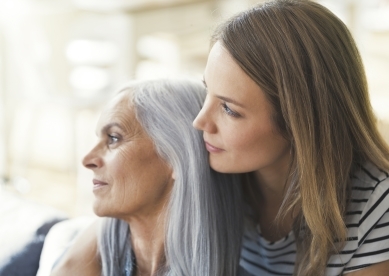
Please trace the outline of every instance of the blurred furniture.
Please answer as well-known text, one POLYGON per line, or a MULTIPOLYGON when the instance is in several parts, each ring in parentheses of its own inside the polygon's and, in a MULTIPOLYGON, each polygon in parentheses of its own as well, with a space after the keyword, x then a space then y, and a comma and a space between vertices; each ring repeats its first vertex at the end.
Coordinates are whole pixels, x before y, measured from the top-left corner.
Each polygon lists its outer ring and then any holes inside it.
POLYGON ((0 276, 35 276, 39 267, 39 261, 45 238, 51 227, 58 222, 63 220, 67 217, 63 213, 55 209, 32 202, 24 200, 8 192, 2 191, 0 195, 0 276))
POLYGON ((36 276, 50 276, 51 270, 58 262, 71 245, 76 236, 84 229, 86 229, 96 218, 92 216, 84 216, 62 221, 53 226, 50 230, 46 237, 43 248, 40 258, 39 263, 39 269, 36 276))

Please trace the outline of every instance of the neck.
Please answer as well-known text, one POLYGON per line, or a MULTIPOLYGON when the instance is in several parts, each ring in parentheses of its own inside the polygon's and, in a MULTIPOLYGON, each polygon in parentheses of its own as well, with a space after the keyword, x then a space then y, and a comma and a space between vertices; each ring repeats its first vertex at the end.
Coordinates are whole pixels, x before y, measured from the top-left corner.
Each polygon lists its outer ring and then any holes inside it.
POLYGON ((164 215, 159 214, 150 219, 150 217, 144 218, 134 218, 127 222, 129 222, 131 233, 131 242, 136 260, 136 276, 145 275, 155 275, 159 269, 165 265, 165 253, 164 249, 165 231, 164 215))
POLYGON ((272 167, 270 168, 265 168, 254 172, 254 180, 255 182, 261 197, 261 203, 267 206, 274 206, 278 205, 280 206, 284 198, 287 187, 288 180, 289 176, 290 168, 289 164, 285 164, 285 166, 277 166, 277 168, 272 167))
POLYGON ((253 173, 253 178, 255 189, 258 195, 256 200, 255 208, 256 208, 255 212, 260 226, 262 235, 269 241, 276 241, 288 234, 292 229, 294 218, 292 214, 293 213, 281 214, 281 220, 275 220, 279 214, 279 211, 283 203, 288 186, 288 183, 290 171, 290 163, 288 159, 286 162, 268 168, 264 168, 253 173))

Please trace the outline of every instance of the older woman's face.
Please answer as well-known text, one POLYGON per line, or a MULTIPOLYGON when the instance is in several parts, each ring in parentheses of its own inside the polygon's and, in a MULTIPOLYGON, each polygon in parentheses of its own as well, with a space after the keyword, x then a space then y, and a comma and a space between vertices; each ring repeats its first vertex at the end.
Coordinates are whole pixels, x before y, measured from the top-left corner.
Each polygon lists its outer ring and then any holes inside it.
POLYGON ((150 138, 136 119, 133 108, 125 94, 122 93, 115 97, 103 112, 97 126, 98 143, 83 159, 83 165, 94 172, 93 191, 95 196, 94 211, 99 216, 107 216, 128 219, 135 216, 145 216, 156 215, 164 206, 169 196, 173 183, 171 169, 157 154, 150 138))

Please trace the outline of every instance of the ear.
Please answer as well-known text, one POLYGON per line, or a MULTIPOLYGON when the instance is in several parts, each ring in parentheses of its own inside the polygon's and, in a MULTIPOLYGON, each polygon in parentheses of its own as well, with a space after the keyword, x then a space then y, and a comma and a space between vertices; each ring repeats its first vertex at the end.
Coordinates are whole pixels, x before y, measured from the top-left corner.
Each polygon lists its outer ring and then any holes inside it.
POLYGON ((176 176, 174 171, 173 170, 171 176, 173 180, 176 180, 176 176))

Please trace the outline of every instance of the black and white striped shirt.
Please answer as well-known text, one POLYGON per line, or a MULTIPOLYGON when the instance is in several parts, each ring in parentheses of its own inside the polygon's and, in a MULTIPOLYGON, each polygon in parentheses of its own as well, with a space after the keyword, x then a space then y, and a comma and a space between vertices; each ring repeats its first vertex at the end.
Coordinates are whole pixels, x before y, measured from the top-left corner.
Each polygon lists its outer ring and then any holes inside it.
MULTIPOLYGON (((344 248, 339 254, 331 256, 327 265, 325 275, 330 276, 339 275, 361 269, 373 264, 389 260, 389 174, 380 170, 370 163, 366 163, 361 170, 355 173, 352 178, 352 191, 351 200, 346 217, 346 223, 348 230, 348 238, 344 248)), ((249 235, 244 235, 240 264, 249 274, 262 276, 275 275, 292 275, 294 268, 296 256, 296 247, 294 234, 291 232, 284 238, 275 242, 270 242, 264 239, 258 231, 255 236, 249 235)))

